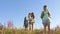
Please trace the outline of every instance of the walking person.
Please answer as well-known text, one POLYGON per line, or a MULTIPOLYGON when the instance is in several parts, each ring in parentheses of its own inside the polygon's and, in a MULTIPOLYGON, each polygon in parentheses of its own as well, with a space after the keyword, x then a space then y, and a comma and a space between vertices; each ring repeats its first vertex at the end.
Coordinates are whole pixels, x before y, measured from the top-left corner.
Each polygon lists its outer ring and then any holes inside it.
POLYGON ((31 26, 33 32, 34 27, 35 19, 35 17, 33 11, 31 14, 31 24, 32 28, 31 26))
POLYGON ((28 28, 28 21, 26 17, 24 19, 24 25, 26 31, 28 28))
POLYGON ((41 14, 41 17, 44 28, 44 34, 46 34, 46 27, 48 27, 48 33, 50 34, 50 22, 49 18, 51 18, 51 16, 48 10, 47 5, 44 5, 43 9, 44 9, 41 14))
POLYGON ((31 29, 31 13, 29 13, 28 16, 29 28, 30 31, 31 29))

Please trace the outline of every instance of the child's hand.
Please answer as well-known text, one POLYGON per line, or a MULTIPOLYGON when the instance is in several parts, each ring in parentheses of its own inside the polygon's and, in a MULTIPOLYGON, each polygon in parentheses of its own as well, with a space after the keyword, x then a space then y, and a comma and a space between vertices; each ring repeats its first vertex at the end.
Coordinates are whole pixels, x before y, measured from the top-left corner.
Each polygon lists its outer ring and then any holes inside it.
POLYGON ((50 16, 49 18, 51 18, 50 16))
POLYGON ((50 16, 50 18, 51 18, 51 17, 50 16))

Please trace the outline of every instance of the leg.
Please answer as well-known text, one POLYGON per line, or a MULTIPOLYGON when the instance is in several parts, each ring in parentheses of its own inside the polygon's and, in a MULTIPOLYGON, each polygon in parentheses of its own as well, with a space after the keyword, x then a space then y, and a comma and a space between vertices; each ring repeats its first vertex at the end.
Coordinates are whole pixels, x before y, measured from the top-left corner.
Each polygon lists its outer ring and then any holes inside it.
POLYGON ((48 23, 48 33, 50 34, 50 23, 48 23))
POLYGON ((31 24, 29 24, 29 30, 31 30, 31 24))
POLYGON ((25 30, 27 30, 27 28, 29 27, 25 26, 25 30))
POLYGON ((46 34, 46 23, 43 23, 44 27, 44 34, 46 34))
POLYGON ((26 31, 26 27, 25 25, 25 29, 26 31))
POLYGON ((32 32, 33 30, 33 23, 32 25, 32 32))

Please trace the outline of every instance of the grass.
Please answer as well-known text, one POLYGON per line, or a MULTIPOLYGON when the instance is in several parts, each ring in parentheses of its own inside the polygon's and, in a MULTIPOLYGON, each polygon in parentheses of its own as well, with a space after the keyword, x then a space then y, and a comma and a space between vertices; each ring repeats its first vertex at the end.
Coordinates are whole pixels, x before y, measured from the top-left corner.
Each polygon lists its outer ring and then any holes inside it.
MULTIPOLYGON (((37 30, 37 29, 33 31, 26 30, 22 29, 15 29, 3 28, 4 29, 0 30, 0 34, 43 34, 43 30, 37 30)), ((60 30, 51 30, 51 34, 60 34, 60 30)))

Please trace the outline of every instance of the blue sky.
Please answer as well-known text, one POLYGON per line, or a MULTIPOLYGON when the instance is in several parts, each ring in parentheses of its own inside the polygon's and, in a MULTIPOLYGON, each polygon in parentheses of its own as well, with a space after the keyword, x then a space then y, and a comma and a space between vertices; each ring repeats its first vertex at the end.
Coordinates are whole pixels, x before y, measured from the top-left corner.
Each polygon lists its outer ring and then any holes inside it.
POLYGON ((37 28, 38 29, 43 28, 42 21, 40 17, 41 13, 43 10, 43 6, 46 5, 47 5, 49 10, 51 14, 51 20, 50 18, 51 24, 51 28, 53 28, 60 24, 60 14, 59 16, 60 12, 60 1, 59 3, 60 0, 0 0, 0 23, 1 23, 6 26, 7 26, 7 23, 8 21, 12 21, 14 25, 14 27, 19 27, 23 28, 24 19, 25 15, 27 17, 29 12, 34 12, 35 16, 35 21, 34 26, 35 30, 37 28))

